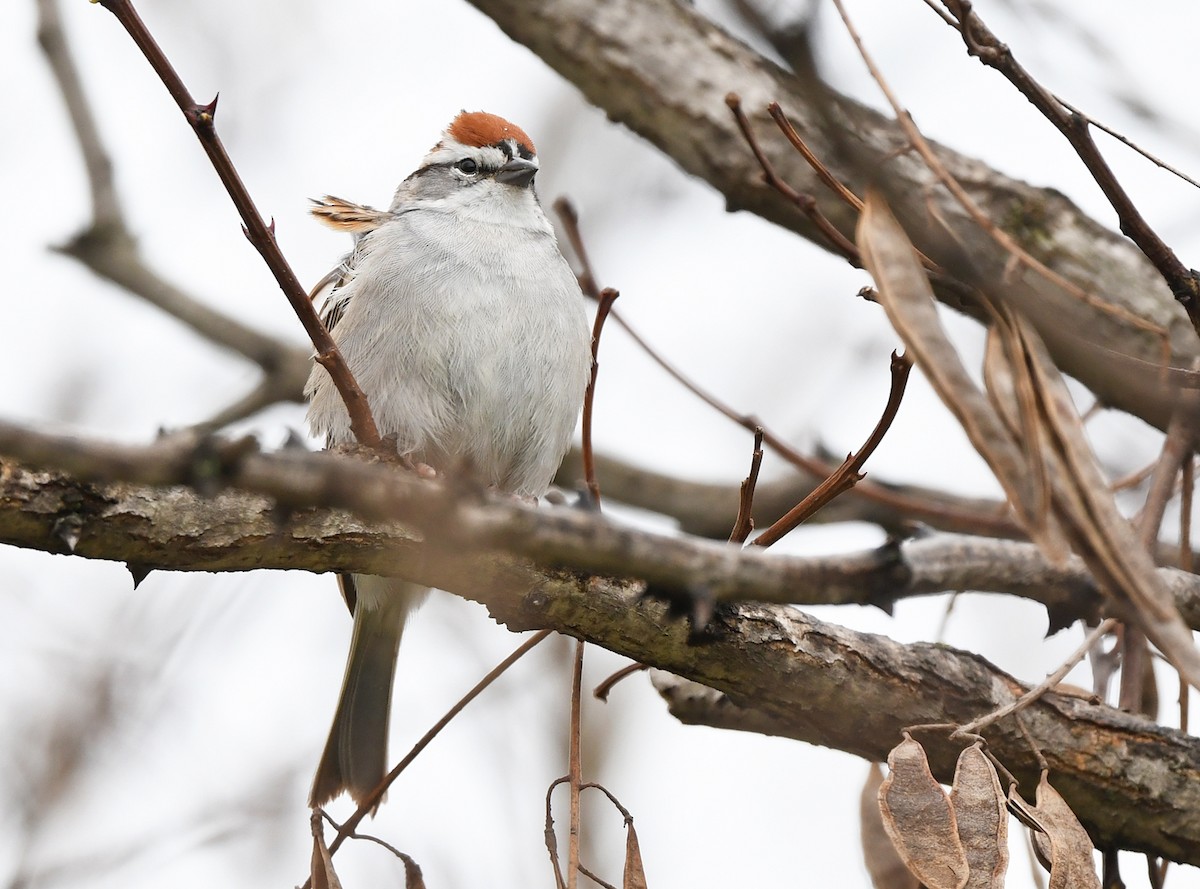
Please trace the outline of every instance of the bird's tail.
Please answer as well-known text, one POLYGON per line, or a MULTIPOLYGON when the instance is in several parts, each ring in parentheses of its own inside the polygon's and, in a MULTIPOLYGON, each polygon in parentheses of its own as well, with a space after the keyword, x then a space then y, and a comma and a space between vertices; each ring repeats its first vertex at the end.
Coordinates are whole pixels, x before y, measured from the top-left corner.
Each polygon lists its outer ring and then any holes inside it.
POLYGON ((391 698, 398 648, 407 615, 427 591, 423 588, 399 580, 363 575, 342 577, 343 590, 354 612, 353 634, 341 691, 331 730, 314 779, 309 802, 312 807, 323 806, 345 790, 360 806, 378 785, 386 773, 391 698))

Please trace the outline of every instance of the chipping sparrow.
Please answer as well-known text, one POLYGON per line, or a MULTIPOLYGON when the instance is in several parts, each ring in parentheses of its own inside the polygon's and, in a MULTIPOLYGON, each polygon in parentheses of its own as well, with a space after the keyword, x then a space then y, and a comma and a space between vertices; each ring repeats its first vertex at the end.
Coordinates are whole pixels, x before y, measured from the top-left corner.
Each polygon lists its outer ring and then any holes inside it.
MULTIPOLYGON (((399 454, 441 470, 465 466, 483 481, 516 494, 537 497, 545 492, 571 440, 590 370, 590 334, 579 284, 558 250, 554 234, 532 187, 538 164, 531 139, 519 128, 490 113, 459 113, 418 169, 401 184, 387 213, 328 197, 312 212, 329 225, 355 234, 354 250, 325 283, 331 286, 322 317, 368 399, 381 435, 395 437, 399 454)), ((353 636, 339 703, 311 793, 310 805, 321 805, 345 790, 360 804, 385 775, 390 700, 398 647, 406 616, 428 591, 411 583, 382 577, 349 574, 339 579, 354 616, 353 636)), ((315 367, 306 386, 310 429, 330 446, 353 442, 347 411, 324 368, 315 367)))

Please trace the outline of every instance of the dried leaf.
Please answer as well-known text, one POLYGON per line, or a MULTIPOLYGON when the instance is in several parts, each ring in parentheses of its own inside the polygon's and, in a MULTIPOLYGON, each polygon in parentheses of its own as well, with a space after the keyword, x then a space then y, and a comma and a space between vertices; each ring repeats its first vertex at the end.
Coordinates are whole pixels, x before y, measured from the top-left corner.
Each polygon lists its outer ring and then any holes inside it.
MULTIPOLYGON (((878 191, 870 188, 858 223, 856 238, 864 263, 876 282, 879 301, 906 347, 941 399, 959 421, 978 453, 984 458, 1004 490, 1021 526, 1041 545, 1039 533, 1044 523, 1044 512, 1039 514, 1037 492, 1020 445, 968 374, 937 315, 935 299, 925 271, 910 240, 878 191)), ((1056 541, 1046 541, 1046 552, 1053 552, 1056 541)))
POLYGON ((883 783, 883 771, 877 763, 872 763, 862 790, 860 801, 860 831, 865 863, 873 885, 877 889, 919 889, 920 884, 901 859, 885 828, 880 809, 880 789, 883 783))
POLYGON ((1118 508, 1085 437, 1082 423, 1060 374, 1033 328, 1004 304, 991 307, 1002 348, 993 346, 987 365, 991 387, 1003 394, 1005 420, 971 380, 937 317, 932 288, 909 239, 877 190, 870 190, 855 233, 863 260, 876 282, 880 302, 917 363, 999 480, 1021 525, 1051 560, 1064 554, 1064 537, 1084 560, 1100 586, 1136 620, 1147 635, 1194 687, 1200 688, 1200 654, 1155 565, 1118 508), (1049 485, 1053 516, 1045 505, 1049 485))
POLYGON ((324 839, 324 833, 319 820, 315 819, 312 826, 313 842, 313 849, 311 863, 311 881, 312 889, 341 889, 341 884, 332 863, 331 856, 324 839))
POLYGON ((641 857, 639 844, 632 820, 627 820, 627 832, 626 855, 622 885, 623 889, 648 889, 641 857))
POLYGON ((402 853, 397 853, 401 859, 405 867, 405 889, 426 889, 423 877, 423 873, 416 861, 406 854, 402 853))
POLYGON ((1043 773, 1036 791, 1038 817, 1049 838, 1051 867, 1049 889, 1100 889, 1100 882, 1094 865, 1092 841, 1064 799, 1049 783, 1046 773, 1043 773))
POLYGON ((1180 616, 1172 596, 1153 561, 1126 518, 1121 514, 1086 438, 1082 422, 1064 382, 1038 335, 1026 321, 1016 320, 1056 450, 1064 468, 1051 476, 1055 485, 1055 501, 1061 520, 1073 537, 1073 546, 1106 593, 1117 601, 1126 604, 1149 639, 1163 652, 1193 687, 1200 688, 1200 658, 1191 631, 1180 616))
POLYGON ((1008 861, 1007 831, 1008 815, 1005 796, 995 769, 983 752, 980 745, 976 744, 964 750, 958 760, 950 798, 969 868, 966 889, 1002 889, 1008 861))
POLYGON ((885 828, 901 858, 912 873, 929 889, 964 889, 968 876, 968 866, 964 849, 959 838, 954 812, 944 791, 931 774, 923 746, 907 737, 890 752, 888 759, 890 773, 880 788, 879 801, 885 828))
POLYGON ((1009 321, 1009 313, 993 307, 994 321, 988 332, 983 366, 985 385, 989 399, 1022 449, 1032 484, 1031 491, 1033 498, 1027 511, 1038 523, 1039 531, 1035 538, 1049 561, 1061 566, 1070 554, 1070 547, 1054 512, 1052 476, 1055 469, 1049 464, 1052 456, 1045 444, 1049 435, 1031 375, 1023 356, 1023 346, 1009 321))

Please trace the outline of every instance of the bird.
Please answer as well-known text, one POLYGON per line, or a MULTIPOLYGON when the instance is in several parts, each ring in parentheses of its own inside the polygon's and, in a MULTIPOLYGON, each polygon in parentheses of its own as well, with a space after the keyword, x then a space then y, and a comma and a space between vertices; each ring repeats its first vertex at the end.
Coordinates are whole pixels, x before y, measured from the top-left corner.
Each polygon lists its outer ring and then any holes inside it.
MULTIPOLYGON (((414 172, 399 185, 386 212, 326 195, 310 210, 319 221, 354 236, 352 250, 318 286, 325 294, 321 317, 365 395, 380 433, 411 464, 441 473, 467 471, 482 484, 529 499, 546 493, 573 436, 591 370, 591 332, 579 282, 561 253, 533 185, 540 164, 532 141, 522 129, 493 113, 459 112, 414 172)), ((310 793, 310 806, 321 807, 345 792, 361 806, 385 777, 391 701, 397 654, 406 619, 429 590, 399 578, 351 574, 338 579, 353 616, 353 629, 340 697, 310 793)), ((305 388, 309 429, 330 448, 354 444, 348 412, 325 369, 315 364, 305 388)))

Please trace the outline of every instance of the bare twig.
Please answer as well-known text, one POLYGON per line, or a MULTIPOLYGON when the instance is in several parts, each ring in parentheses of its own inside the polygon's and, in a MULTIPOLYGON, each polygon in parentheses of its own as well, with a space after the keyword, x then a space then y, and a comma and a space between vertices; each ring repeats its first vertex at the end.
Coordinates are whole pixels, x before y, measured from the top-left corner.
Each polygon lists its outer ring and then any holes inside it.
POLYGON ((38 38, 66 106, 85 166, 91 192, 92 218, 86 228, 56 250, 85 264, 97 275, 117 285, 163 311, 213 343, 233 351, 259 365, 266 375, 254 392, 224 410, 205 425, 214 429, 278 400, 300 401, 302 387, 311 365, 306 351, 250 328, 237 319, 217 311, 165 279, 146 265, 127 223, 114 182, 113 163, 102 141, 61 24, 57 0, 37 0, 39 16, 38 38))
POLYGON ((818 177, 831 191, 857 212, 862 212, 863 201, 836 177, 804 141, 783 111, 779 103, 773 101, 768 106, 768 112, 781 131, 818 177))
POLYGON ((1034 703, 1060 683, 1066 676, 1088 653, 1096 642, 1115 627, 1118 622, 1114 619, 1106 619, 1088 633, 1083 643, 1054 671, 1035 687, 1008 705, 960 727, 951 735, 952 739, 974 734, 1006 717, 1014 714, 1034 703))
MULTIPOLYGON (((487 674, 448 710, 422 737, 405 756, 384 778, 379 785, 363 802, 355 812, 338 829, 337 835, 329 847, 330 853, 335 853, 346 839, 351 837, 363 819, 375 809, 388 788, 442 730, 452 720, 472 701, 515 663, 553 632, 549 630, 542 630, 531 636, 487 674)), ((302 889, 310 889, 311 884, 306 881, 302 889)))
POLYGON ((862 268, 862 263, 857 248, 821 211, 812 195, 798 192, 779 176, 760 146, 741 107, 740 97, 735 93, 729 93, 726 97, 726 103, 732 112, 740 132, 753 153, 762 170, 764 182, 791 202, 806 215, 817 229, 826 239, 833 250, 855 267, 862 268))
POLYGON ((602 701, 606 702, 614 686, 629 676, 649 669, 645 664, 633 663, 616 671, 596 686, 593 692, 594 697, 602 701))
POLYGON ((1167 331, 1124 307, 1104 301, 1053 270, 1029 253, 1010 235, 998 226, 971 197, 956 178, 950 172, 916 126, 911 116, 901 104, 872 58, 847 12, 842 0, 832 0, 845 27, 866 67, 893 110, 898 124, 914 149, 959 205, 985 234, 1011 255, 1014 261, 1029 268, 1045 279, 1080 301, 1099 311, 1121 320, 1129 325, 1154 334, 1162 339, 1165 347, 1167 331))
POLYGON ((1143 252, 1167 283, 1176 299, 1186 310, 1194 328, 1200 333, 1200 273, 1186 267, 1144 218, 1107 163, 1091 135, 1088 118, 1063 105, 1018 63, 1007 45, 1001 42, 979 17, 969 0, 945 0, 945 6, 958 22, 958 28, 969 54, 979 59, 981 63, 998 71, 1016 87, 1069 142, 1117 214, 1121 229, 1143 252))
MULTIPOLYGON (((935 500, 928 497, 917 496, 866 479, 854 488, 854 493, 912 520, 938 527, 948 523, 957 531, 1007 537, 1020 536, 1020 530, 1005 513, 1001 503, 994 509, 980 510, 960 507, 949 499, 935 500)), ((824 479, 836 471, 836 466, 824 460, 802 454, 769 428, 756 416, 742 413, 701 387, 665 358, 614 307, 611 317, 652 361, 690 393, 733 422, 752 433, 762 429, 763 443, 793 466, 814 479, 824 479)), ((563 197, 555 204, 568 239, 582 267, 579 278, 583 291, 596 299, 599 295, 594 274, 588 261, 578 223, 578 217, 569 201, 563 197)))
POLYGON ((315 360, 328 371, 346 406, 354 434, 359 443, 377 449, 382 443, 366 398, 329 333, 325 328, 307 295, 281 251, 275 238, 273 221, 269 226, 258 211, 219 137, 214 124, 217 101, 202 105, 196 102, 129 0, 98 0, 101 4, 115 16, 140 49, 182 112, 200 141, 243 221, 245 233, 272 272, 316 349, 315 360))
POLYGON ((582 696, 582 676, 585 642, 581 639, 576 641, 572 673, 568 765, 570 815, 567 883, 568 889, 575 889, 580 859, 580 794, 582 785, 581 722, 582 696))
POLYGON ((596 476, 594 454, 592 444, 592 426, 595 392, 599 368, 598 353, 600 338, 604 324, 619 293, 611 288, 604 288, 599 295, 592 334, 591 347, 592 360, 589 381, 586 389, 582 415, 582 447, 585 478, 591 504, 596 510, 600 508, 600 488, 596 476))
POLYGON ((833 499, 858 484, 863 476, 860 470, 870 456, 882 441, 894 420, 902 401, 912 363, 906 356, 893 352, 891 358, 891 385, 888 401, 880 418, 868 439, 857 453, 848 455, 840 467, 799 504, 754 539, 753 545, 765 547, 772 545, 833 499))
POLYGON ((738 512, 728 542, 741 544, 745 542, 754 527, 752 515, 755 490, 763 456, 762 446, 763 434, 761 427, 755 429, 750 471, 739 487, 739 503, 738 512))
POLYGON ((554 210, 558 213, 572 250, 581 267, 578 277, 582 291, 590 298, 599 301, 600 291, 581 233, 578 212, 568 197, 560 196, 553 204, 554 210))

